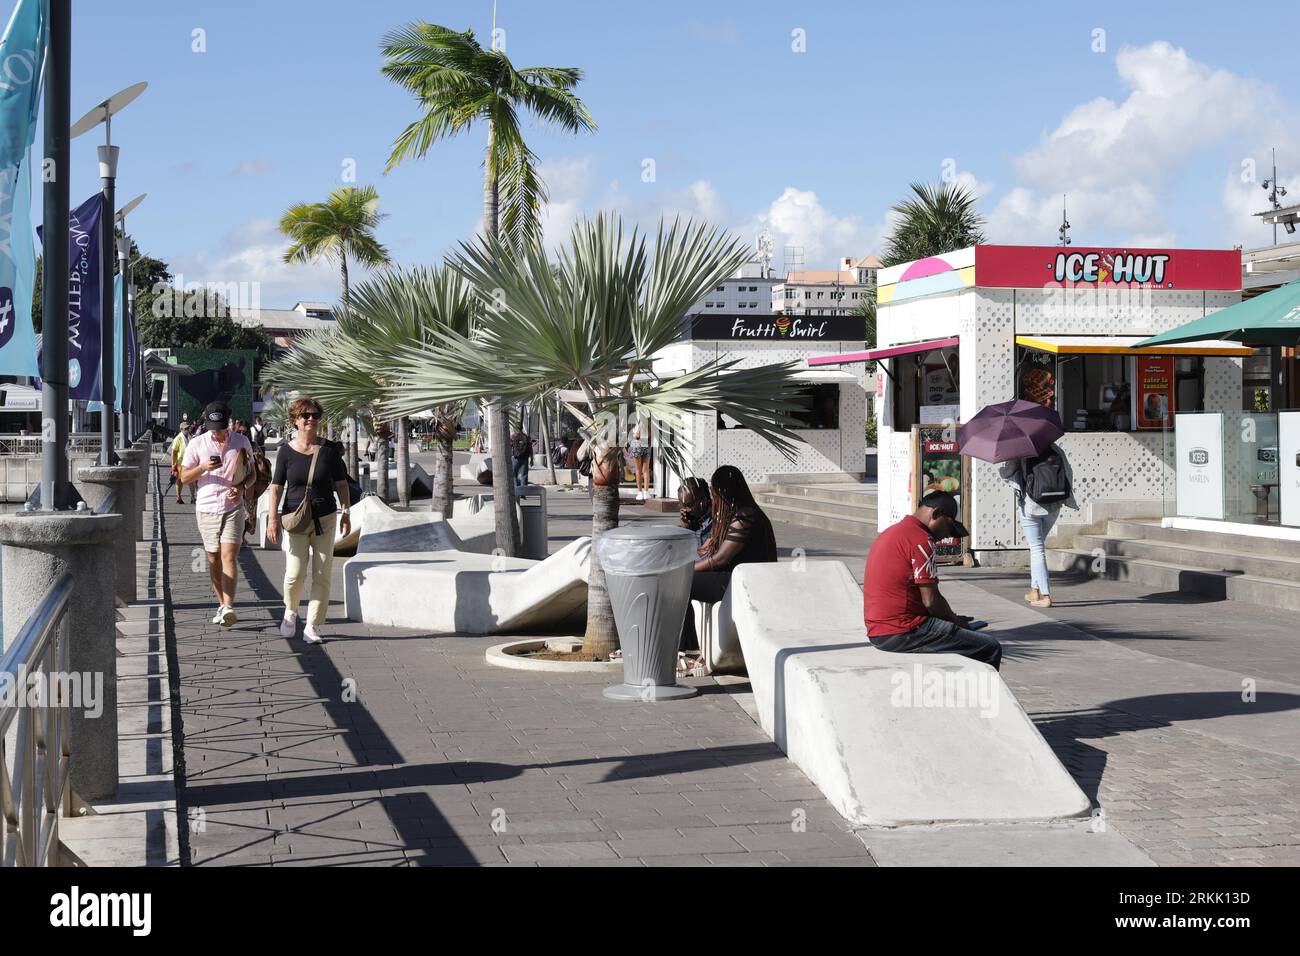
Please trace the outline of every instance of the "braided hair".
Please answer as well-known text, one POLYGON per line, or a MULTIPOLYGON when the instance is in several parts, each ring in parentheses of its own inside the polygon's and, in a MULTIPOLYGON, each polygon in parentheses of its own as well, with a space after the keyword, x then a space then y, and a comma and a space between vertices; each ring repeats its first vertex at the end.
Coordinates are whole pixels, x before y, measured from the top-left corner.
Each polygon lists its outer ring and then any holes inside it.
POLYGON ((714 472, 710 481, 712 493, 712 526, 710 538, 698 551, 701 557, 716 553, 726 539, 738 511, 743 508, 757 508, 756 503, 741 471, 733 465, 723 465, 714 472))

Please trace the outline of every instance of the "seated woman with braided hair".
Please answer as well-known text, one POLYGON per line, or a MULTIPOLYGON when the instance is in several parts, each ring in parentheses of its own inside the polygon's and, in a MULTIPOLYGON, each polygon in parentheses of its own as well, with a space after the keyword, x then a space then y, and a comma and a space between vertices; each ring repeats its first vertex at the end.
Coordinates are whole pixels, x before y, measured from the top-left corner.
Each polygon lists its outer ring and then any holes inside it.
MULTIPOLYGON (((718 468, 711 477, 712 511, 712 532, 700 549, 692 580, 691 599, 709 602, 718 602, 726 591, 733 568, 746 563, 773 563, 777 561, 777 550, 772 525, 754 499, 746 481, 739 469, 729 465, 718 468)), ((682 648, 690 651, 699 647, 694 625, 693 614, 688 613, 683 628, 682 648)))

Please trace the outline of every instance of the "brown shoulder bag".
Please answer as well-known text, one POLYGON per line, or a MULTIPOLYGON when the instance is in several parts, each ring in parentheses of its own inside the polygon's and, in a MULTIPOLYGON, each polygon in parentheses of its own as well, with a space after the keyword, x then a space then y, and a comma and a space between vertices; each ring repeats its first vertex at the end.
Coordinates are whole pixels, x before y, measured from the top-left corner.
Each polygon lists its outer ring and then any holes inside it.
POLYGON ((308 533, 312 530, 314 522, 313 508, 314 496, 312 485, 315 470, 321 446, 317 445, 313 450, 306 486, 303 499, 294 511, 282 517, 282 527, 287 533, 294 534, 308 533))

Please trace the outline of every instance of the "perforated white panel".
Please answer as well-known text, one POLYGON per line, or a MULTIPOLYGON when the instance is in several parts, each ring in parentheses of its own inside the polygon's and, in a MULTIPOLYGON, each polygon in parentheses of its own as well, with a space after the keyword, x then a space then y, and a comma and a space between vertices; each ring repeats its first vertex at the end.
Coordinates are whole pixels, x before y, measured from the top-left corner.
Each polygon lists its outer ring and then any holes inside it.
MULTIPOLYGON (((975 310, 968 322, 973 329, 973 335, 963 334, 963 419, 967 419, 987 405, 1014 398, 1014 349, 1015 309, 1018 303, 1019 290, 997 289, 979 289, 977 293, 975 310), (974 341, 974 348, 965 347, 968 341, 974 341)), ((973 491, 970 514, 973 546, 978 548, 1005 547, 1015 534, 1010 493, 997 473, 997 468, 984 462, 972 461, 972 477, 973 491)))
POLYGON ((1040 289, 1016 289, 1016 329, 1018 334, 1125 335, 1154 334, 1202 317, 1205 313, 1205 293, 1199 290, 1192 291, 1078 287, 1071 289, 1049 288, 1040 289))
POLYGON ((1204 411, 1240 411, 1242 399, 1242 359, 1226 357, 1206 357, 1204 366, 1205 370, 1204 382, 1205 388, 1204 411))

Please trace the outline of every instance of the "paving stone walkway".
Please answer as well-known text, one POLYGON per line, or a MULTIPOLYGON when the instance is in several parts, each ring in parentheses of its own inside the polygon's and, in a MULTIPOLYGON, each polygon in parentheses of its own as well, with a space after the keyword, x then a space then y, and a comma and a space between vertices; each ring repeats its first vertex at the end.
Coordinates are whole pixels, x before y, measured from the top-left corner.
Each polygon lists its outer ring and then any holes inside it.
MULTIPOLYGON (((188 817, 190 862, 197 865, 825 865, 872 866, 864 845, 720 684, 704 679, 697 698, 658 706, 615 704, 599 694, 612 679, 603 675, 547 675, 498 669, 483 662, 484 650, 501 638, 431 638, 343 621, 341 602, 331 608, 327 643, 312 647, 277 633, 282 553, 248 548, 241 553, 240 622, 228 631, 210 623, 214 610, 191 509, 169 502, 165 513, 185 747, 183 800, 188 817)), ((334 595, 341 597, 341 576, 336 568, 334 595)))
MULTIPOLYGON (((872 865, 871 844, 886 849, 883 834, 855 834, 744 712, 735 688, 702 679, 703 693, 692 700, 654 707, 617 705, 601 698, 604 675, 542 675, 486 666, 482 652, 501 638, 429 638, 343 621, 339 568, 326 645, 310 647, 278 635, 281 554, 246 548, 242 556, 241 622, 229 632, 209 623, 213 610, 191 510, 169 503, 166 516, 184 728, 190 858, 194 864, 540 865, 872 865)), ((1058 578, 1051 611, 1032 610, 1017 599, 1024 584, 1016 571, 948 571, 945 592, 960 611, 987 618, 1007 647, 1003 676, 1081 786, 1104 809, 1105 823, 1161 865, 1296 865, 1300 854, 1300 646, 1283 615, 1237 604, 1147 593, 1123 583, 1058 578), (1255 699, 1242 701, 1243 680, 1254 681, 1255 699)), ((776 522, 781 557, 840 558, 860 578, 868 540, 776 522)), ((590 512, 582 492, 553 492, 550 506, 552 551, 589 530, 590 512)), ((887 862, 966 862, 956 843, 941 835, 920 846, 890 837, 887 862)), ((622 520, 666 520, 631 505, 622 520)))

